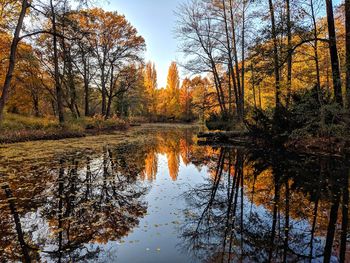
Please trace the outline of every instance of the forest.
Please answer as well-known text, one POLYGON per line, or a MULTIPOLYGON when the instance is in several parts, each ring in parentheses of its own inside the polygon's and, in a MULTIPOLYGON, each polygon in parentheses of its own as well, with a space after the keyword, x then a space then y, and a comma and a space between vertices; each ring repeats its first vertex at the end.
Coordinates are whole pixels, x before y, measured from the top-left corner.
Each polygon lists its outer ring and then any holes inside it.
POLYGON ((0 0, 0 262, 133 262, 138 263, 191 262, 350 262, 349 204, 350 198, 350 0, 120 0, 111 0, 110 7, 101 1, 83 0, 0 0), (154 39, 170 51, 165 55, 155 43, 154 39), (173 43, 167 40, 171 20, 173 43), (176 55, 170 50, 175 42, 177 47, 176 55))
POLYGON ((335 4, 330 0, 313 0, 305 1, 281 0, 256 2, 247 0, 193 0, 180 4, 175 12, 176 20, 175 36, 178 42, 178 48, 182 55, 180 59, 169 66, 166 87, 158 87, 156 64, 145 61, 146 41, 120 11, 111 12, 95 7, 88 1, 28 1, 2 0, 0 16, 1 52, 0 78, 1 82, 0 115, 2 141, 13 140, 13 130, 22 135, 35 138, 57 136, 64 131, 63 137, 76 136, 87 130, 123 129, 132 124, 148 122, 195 122, 206 123, 209 129, 249 131, 255 135, 279 142, 291 138, 347 138, 349 127, 350 87, 350 23, 348 2, 335 4), (183 77, 182 71, 186 72, 187 77, 183 77))
POLYGON ((68 128, 79 120, 93 125, 111 119, 110 125, 115 122, 123 125, 124 120, 135 118, 143 118, 149 121, 160 121, 175 120, 191 121, 202 114, 203 103, 200 92, 209 86, 208 80, 197 77, 192 80, 185 79, 181 87, 177 64, 173 62, 169 68, 168 84, 166 88, 158 89, 157 82, 157 74, 154 63, 144 61, 145 41, 123 15, 116 12, 108 12, 101 9, 92 7, 87 3, 76 3, 72 1, 52 1, 47 3, 39 1, 1 1, 1 80, 2 88, 0 108, 0 119, 4 127, 14 122, 30 126, 32 121, 34 126, 54 125, 56 119, 60 125, 67 123, 68 128), (196 98, 192 100, 192 85, 197 87, 196 98), (198 104, 198 109, 194 111, 194 104, 198 104), (31 119, 25 119, 21 117, 36 117, 31 119))

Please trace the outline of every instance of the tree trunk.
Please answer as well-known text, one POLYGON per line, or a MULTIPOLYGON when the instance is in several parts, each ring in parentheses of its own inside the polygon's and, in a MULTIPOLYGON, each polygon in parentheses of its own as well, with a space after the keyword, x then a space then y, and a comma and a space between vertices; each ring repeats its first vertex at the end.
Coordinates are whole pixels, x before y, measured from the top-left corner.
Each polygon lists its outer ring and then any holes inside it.
POLYGON ((85 78, 84 81, 84 93, 85 99, 84 97, 85 101, 85 106, 84 113, 85 111, 85 116, 88 117, 90 116, 90 105, 89 107, 90 101, 90 94, 89 85, 85 78))
POLYGON ((345 15, 346 35, 346 83, 347 101, 347 106, 349 110, 350 108, 350 0, 345 0, 345 15))
POLYGON ((273 254, 275 248, 276 250, 275 240, 276 236, 276 232, 279 208, 280 192, 280 185, 279 180, 280 180, 279 176, 275 175, 274 178, 274 186, 275 184, 274 191, 274 202, 272 216, 273 214, 272 220, 272 224, 270 240, 269 258, 268 262, 272 262, 273 254))
POLYGON ((69 74, 69 82, 71 97, 71 104, 74 109, 75 115, 74 117, 76 118, 81 117, 80 114, 79 108, 77 100, 77 93, 74 79, 74 75, 72 66, 72 62, 70 60, 69 64, 71 68, 70 70, 72 70, 69 74))
POLYGON ((240 102, 242 118, 243 120, 245 116, 245 18, 246 4, 246 0, 243 0, 242 17, 242 51, 241 49, 242 55, 241 53, 242 59, 242 70, 241 79, 242 77, 241 84, 241 104, 240 102))
POLYGON ((284 249, 283 262, 288 262, 287 260, 289 245, 289 241, 290 217, 290 189, 289 180, 286 180, 285 185, 285 222, 284 241, 284 249))
POLYGON ((64 52, 64 59, 67 66, 67 70, 68 86, 70 97, 70 103, 69 101, 70 106, 69 106, 72 112, 74 118, 76 119, 81 116, 80 115, 80 114, 77 103, 77 96, 75 84, 72 59, 71 53, 69 49, 65 44, 64 39, 62 39, 62 45, 64 52))
MULTIPOLYGON (((226 11, 226 5, 225 0, 222 0, 223 9, 224 19, 225 29, 227 46, 228 58, 228 63, 229 79, 228 83, 229 99, 229 113, 230 117, 231 117, 233 113, 232 102, 232 90, 231 77, 234 81, 235 75, 234 77, 233 66, 232 51, 231 46, 229 32, 228 27, 228 23, 226 11)), ((235 88, 235 92, 236 94, 236 90, 235 88)))
POLYGON ((210 62, 211 72, 213 74, 216 91, 220 108, 222 115, 227 115, 226 105, 225 102, 225 98, 223 92, 221 80, 216 67, 217 67, 216 61, 214 59, 212 55, 212 52, 209 47, 209 50, 207 45, 211 43, 205 43, 202 38, 202 34, 197 30, 199 29, 195 29, 201 46, 207 55, 210 62))
POLYGON ((54 60, 54 73, 55 85, 57 100, 57 108, 59 119, 60 124, 64 123, 64 114, 62 96, 63 94, 61 85, 60 80, 59 65, 58 52, 57 33, 56 16, 54 7, 53 0, 50 0, 50 5, 51 9, 53 38, 54 60))
POLYGON ((3 119, 3 114, 5 106, 8 96, 11 85, 12 80, 16 62, 16 57, 19 41, 20 43, 20 35, 27 10, 29 8, 29 4, 27 0, 23 0, 20 13, 16 27, 11 45, 8 69, 5 78, 5 80, 2 91, 2 94, 0 98, 0 123, 3 119))
MULTIPOLYGON (((317 21, 317 20, 314 8, 314 0, 310 0, 310 4, 311 8, 313 24, 313 33, 315 41, 314 42, 314 56, 316 71, 316 86, 318 98, 318 101, 320 105, 320 118, 322 127, 324 127, 325 123, 325 109, 323 106, 323 96, 321 88, 320 66, 319 64, 318 43, 317 21)), ((327 79, 328 77, 328 72, 327 73, 327 79)), ((328 67, 327 66, 327 71, 328 71, 328 67)))
POLYGON ((269 0, 270 17, 271 21, 271 31, 273 43, 273 54, 274 64, 275 84, 275 96, 276 112, 278 112, 281 107, 280 96, 280 78, 279 63, 278 44, 276 27, 275 22, 275 17, 274 6, 272 0, 269 0))
POLYGON ((212 69, 214 77, 215 83, 216 88, 219 102, 221 110, 224 116, 227 116, 227 109, 226 105, 225 96, 223 92, 222 85, 219 74, 217 70, 217 67, 213 59, 211 57, 212 69))
POLYGON ((28 263, 32 262, 29 251, 28 246, 25 240, 25 236, 23 232, 22 225, 20 221, 20 217, 18 211, 16 207, 16 202, 13 200, 14 198, 12 191, 9 186, 10 185, 6 185, 2 187, 4 191, 7 198, 9 204, 8 204, 15 224, 15 228, 17 233, 18 241, 21 248, 23 262, 28 263))
POLYGON ((106 110, 107 96, 106 83, 106 79, 104 65, 101 73, 101 77, 102 93, 102 115, 105 116, 106 116, 106 110))
MULTIPOLYGON (((340 192, 339 194, 338 192, 334 194, 334 199, 333 197, 331 209, 329 215, 329 222, 327 230, 326 243, 324 253, 324 263, 330 263, 333 249, 334 238, 336 229, 336 226, 338 218, 338 211, 340 203, 340 192)), ((333 191, 337 191, 339 189, 333 189, 333 191)))
POLYGON ((253 62, 251 62, 251 81, 253 96, 254 104, 254 108, 257 109, 256 91, 255 86, 255 80, 254 69, 253 62))
POLYGON ((314 56, 316 71, 316 75, 317 81, 316 85, 318 94, 318 100, 322 106, 323 98, 321 90, 321 86, 320 69, 319 63, 318 46, 318 41, 317 24, 316 17, 314 9, 314 0, 311 0, 310 3, 312 15, 313 25, 313 33, 315 41, 314 42, 314 56))
POLYGON ((327 17, 328 23, 329 45, 330 54, 331 60, 331 64, 333 79, 333 85, 335 101, 341 105, 343 105, 342 92, 342 88, 340 71, 338 53, 336 39, 336 34, 334 21, 334 17, 332 0, 326 0, 327 17))
MULTIPOLYGON (((236 77, 237 81, 236 83, 237 85, 238 100, 237 105, 240 112, 242 108, 242 95, 241 82, 239 68, 239 64, 237 52, 236 32, 235 25, 233 9, 233 1, 231 0, 229 2, 230 7, 231 25, 232 35, 233 47, 233 51, 235 63, 235 68, 236 74, 233 74, 233 77, 236 77)), ((242 116, 242 113, 239 114, 242 116)))
POLYGON ((90 98, 89 98, 90 96, 89 85, 87 81, 85 79, 84 81, 84 93, 85 99, 84 97, 85 101, 85 115, 86 117, 90 116, 90 105, 89 107, 90 98))
POLYGON ((290 4, 290 0, 286 0, 286 6, 287 26, 287 46, 288 52, 287 71, 287 95, 286 102, 287 108, 289 107, 290 99, 291 99, 292 85, 292 61, 293 59, 291 51, 292 47, 292 41, 291 22, 290 4))
POLYGON ((343 187, 342 208, 342 229, 341 234, 340 255, 340 262, 344 262, 346 261, 347 243, 348 225, 349 225, 348 219, 349 215, 349 176, 348 174, 344 174, 344 179, 343 177, 344 182, 343 187))
POLYGON ((89 80, 89 72, 87 60, 85 56, 85 54, 83 54, 83 58, 84 74, 83 78, 84 80, 84 91, 85 109, 85 115, 86 117, 90 116, 90 108, 89 104, 90 100, 89 80))
POLYGON ((111 118, 110 117, 111 112, 112 100, 112 96, 107 96, 108 98, 106 112, 105 119, 111 118))
POLYGON ((33 106, 35 117, 40 117, 39 101, 39 97, 37 93, 34 91, 35 87, 34 86, 32 92, 31 90, 31 94, 33 105, 33 106))
POLYGON ((53 99, 50 100, 52 109, 53 116, 57 117, 56 105, 57 105, 56 101, 53 99))
POLYGON ((108 97, 107 106, 106 110, 105 119, 108 119, 110 117, 112 101, 113 97, 114 85, 114 66, 112 63, 111 70, 110 83, 110 87, 109 94, 106 96, 108 97))

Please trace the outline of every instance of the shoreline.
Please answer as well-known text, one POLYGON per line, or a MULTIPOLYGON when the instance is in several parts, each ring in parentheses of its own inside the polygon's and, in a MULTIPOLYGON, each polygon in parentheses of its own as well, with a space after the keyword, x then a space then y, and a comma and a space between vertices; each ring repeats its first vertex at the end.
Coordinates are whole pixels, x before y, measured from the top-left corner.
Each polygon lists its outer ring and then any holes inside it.
POLYGON ((5 145, 21 143, 29 142, 48 141, 58 141, 68 139, 74 139, 103 135, 112 135, 116 133, 123 132, 127 132, 135 128, 145 128, 145 129, 161 127, 163 128, 186 127, 193 127, 200 126, 197 124, 173 123, 148 123, 138 124, 134 123, 136 124, 131 124, 124 127, 103 129, 87 129, 83 131, 72 131, 64 128, 52 130, 21 130, 12 132, 6 131, 4 133, 0 133, 0 145, 6 146, 5 145))
POLYGON ((350 139, 330 138, 326 138, 322 137, 318 138, 303 138, 296 140, 289 140, 279 147, 269 144, 258 138, 253 137, 247 133, 243 132, 205 132, 198 135, 200 145, 217 146, 232 146, 255 147, 269 147, 278 149, 279 148, 287 151, 301 154, 322 155, 342 158, 343 157, 350 155, 350 139))
MULTIPOLYGON (((40 130, 30 130, 16 131, 11 133, 7 131, 3 134, 0 134, 0 145, 4 146, 12 144, 16 144, 29 142, 48 141, 61 141, 67 139, 76 139, 104 135, 113 135, 124 132, 128 133, 135 129, 138 130, 144 130, 158 128, 168 128, 201 127, 199 124, 173 123, 143 123, 141 124, 131 124, 125 127, 121 127, 112 129, 87 129, 84 131, 75 131, 65 130, 64 128, 50 131, 40 130)), ((350 155, 350 139, 328 138, 303 138, 305 139, 290 140, 281 147, 287 151, 302 154, 313 154, 337 157, 342 157, 350 155)), ((223 132, 199 132, 197 136, 198 140, 198 145, 206 146, 223 147, 237 146, 246 147, 266 147, 266 143, 258 139, 251 136, 245 132, 223 132)))

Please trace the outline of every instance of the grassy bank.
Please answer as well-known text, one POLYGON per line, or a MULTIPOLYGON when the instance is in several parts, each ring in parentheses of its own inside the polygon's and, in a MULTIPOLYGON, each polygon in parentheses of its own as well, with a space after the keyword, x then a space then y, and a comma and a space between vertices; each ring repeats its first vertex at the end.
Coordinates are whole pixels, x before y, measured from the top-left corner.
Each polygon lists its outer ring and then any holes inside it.
POLYGON ((56 140, 68 138, 75 138, 84 137, 87 135, 92 135, 104 133, 109 133, 114 131, 127 130, 129 126, 128 122, 124 120, 116 118, 112 118, 107 120, 100 116, 97 116, 89 118, 84 118, 67 120, 64 125, 60 125, 57 120, 50 118, 40 118, 30 117, 12 114, 7 114, 4 120, 0 125, 0 144, 20 142, 44 140, 56 140))

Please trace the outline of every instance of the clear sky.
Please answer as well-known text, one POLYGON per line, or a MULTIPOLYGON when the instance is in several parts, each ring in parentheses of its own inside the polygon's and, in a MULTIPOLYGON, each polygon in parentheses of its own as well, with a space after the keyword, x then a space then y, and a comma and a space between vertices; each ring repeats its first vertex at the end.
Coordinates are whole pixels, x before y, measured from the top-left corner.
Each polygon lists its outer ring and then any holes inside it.
POLYGON ((101 5, 107 10, 116 11, 125 15, 132 25, 136 27, 140 34, 145 38, 147 46, 146 61, 151 60, 156 64, 158 76, 158 86, 162 87, 166 85, 167 73, 170 63, 176 60, 177 54, 177 43, 175 38, 174 40, 174 31, 176 19, 174 12, 180 3, 187 0, 110 0, 101 5))
MULTIPOLYGON (((174 31, 176 24, 176 17, 174 16, 174 12, 181 3, 187 0, 108 0, 102 0, 99 5, 104 8, 111 11, 117 11, 125 15, 132 25, 136 27, 140 34, 145 38, 147 46, 147 51, 145 57, 146 61, 150 60, 156 64, 158 76, 158 87, 166 87, 166 82, 168 69, 171 62, 176 60, 179 55, 177 52, 177 42, 174 36, 174 31)), ((333 5, 338 5, 342 0, 333 0, 333 5)))

